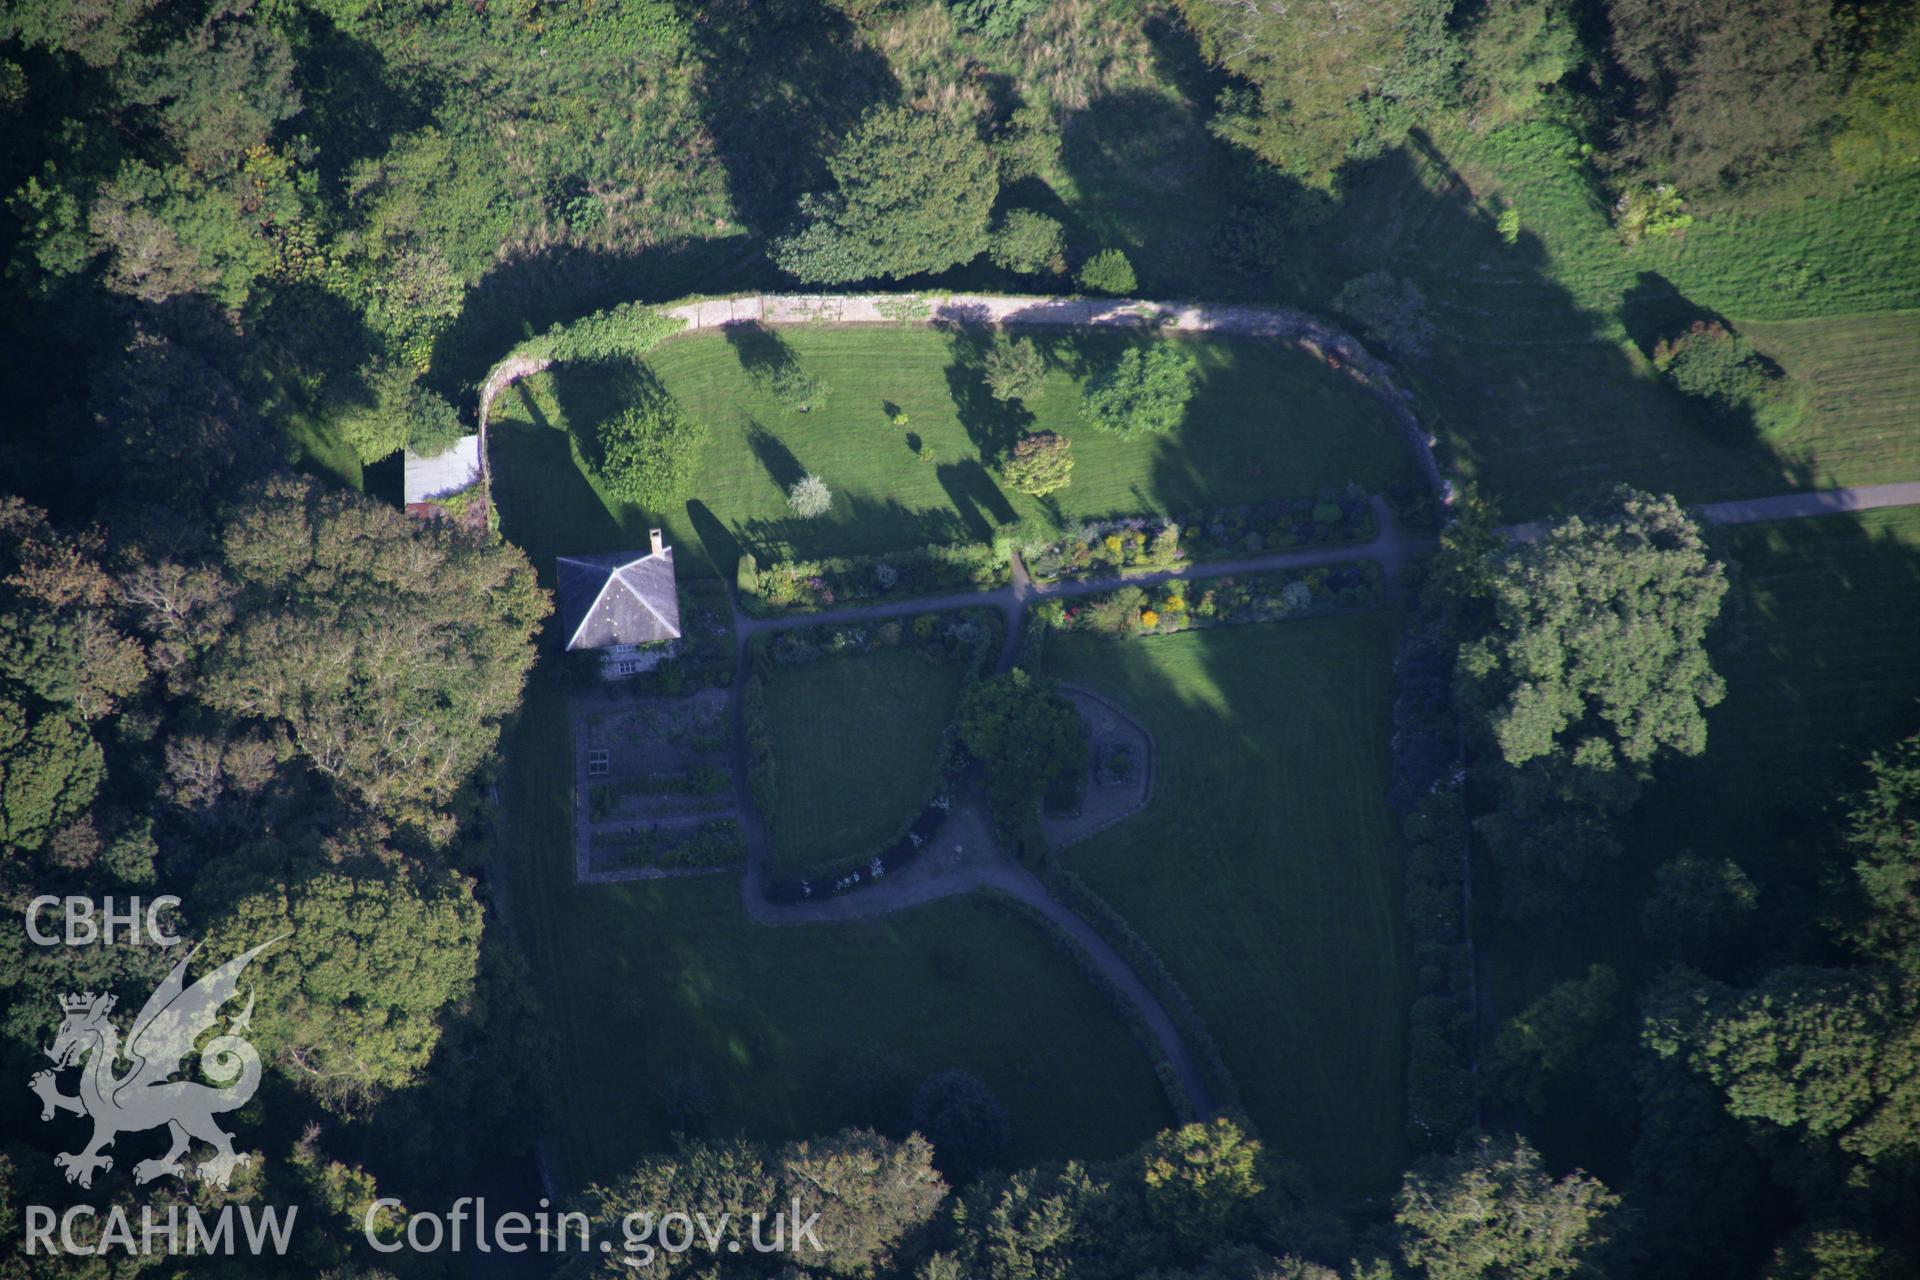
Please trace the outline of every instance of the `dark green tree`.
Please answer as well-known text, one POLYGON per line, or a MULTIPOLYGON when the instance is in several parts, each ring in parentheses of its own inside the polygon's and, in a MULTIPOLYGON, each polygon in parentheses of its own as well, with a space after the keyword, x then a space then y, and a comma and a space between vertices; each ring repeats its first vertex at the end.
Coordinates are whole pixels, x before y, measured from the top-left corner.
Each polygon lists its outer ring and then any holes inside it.
POLYGON ((879 277, 896 278, 941 270, 970 261, 987 248, 989 220, 998 190, 998 166, 991 152, 965 117, 899 108, 880 108, 869 114, 828 163, 836 187, 802 200, 800 228, 771 246, 778 267, 804 282, 834 284, 879 277))
POLYGON ((1580 1274, 1608 1238, 1608 1216, 1620 1202, 1597 1180, 1579 1171, 1556 1181, 1542 1166, 1538 1155, 1523 1139, 1482 1136, 1450 1157, 1431 1157, 1417 1163, 1405 1178, 1394 1213, 1403 1258, 1429 1280, 1551 1280, 1580 1274))
POLYGON ((468 883, 451 871, 411 870, 383 853, 377 863, 316 872, 288 885, 274 885, 246 894, 213 923, 207 942, 209 955, 229 956, 284 934, 284 940, 262 954, 248 970, 259 994, 252 1020, 261 1050, 289 1080, 336 1110, 354 1111, 386 1092, 420 1080, 440 1039, 443 1019, 472 997, 482 919, 468 883))
POLYGON ((968 750, 987 765, 989 789, 997 821, 1015 827, 1036 811, 1040 798, 1055 780, 1087 765, 1087 746, 1079 712, 1050 679, 1035 679, 1021 668, 980 681, 968 689, 958 713, 958 733, 968 750))
POLYGON ((1751 879, 1734 862, 1685 853, 1657 868, 1652 889, 1640 908, 1641 930, 1665 956, 1701 967, 1717 959, 1751 916, 1757 904, 1758 892, 1751 879))
POLYGON ((686 494, 698 469, 708 434, 706 427, 684 411, 674 399, 659 390, 597 427, 598 472, 609 491, 619 498, 655 512, 664 511, 674 499, 686 494))
POLYGON ((1523 1105, 1537 1112, 1545 1108, 1545 1086, 1581 1068, 1618 1010, 1620 980, 1611 966, 1593 964, 1583 978, 1561 982, 1504 1022, 1489 1048, 1482 1066, 1488 1092, 1504 1102, 1523 1105))
POLYGON ((1847 816, 1847 845, 1855 860, 1853 868, 1865 909, 1850 933, 1864 953, 1900 969, 1909 979, 1920 980, 1920 734, 1868 759, 1872 784, 1853 800, 1847 816))
POLYGON ((1164 434, 1181 425, 1195 386, 1196 372, 1192 358, 1170 342, 1158 342, 1143 346, 1131 346, 1093 375, 1083 393, 1082 412, 1090 424, 1124 438, 1164 434))
POLYGON ((933 1144, 934 1158, 941 1171, 955 1182, 962 1182, 995 1163, 1002 1155, 1012 1134, 1006 1110, 983 1080, 969 1071, 952 1067, 927 1076, 916 1090, 912 1112, 913 1128, 933 1144))
POLYGON ((996 400, 1003 402, 1028 400, 1039 392, 1044 382, 1047 370, 1046 358, 1033 341, 1027 338, 1011 339, 1004 332, 996 331, 984 357, 984 371, 989 389, 996 400))

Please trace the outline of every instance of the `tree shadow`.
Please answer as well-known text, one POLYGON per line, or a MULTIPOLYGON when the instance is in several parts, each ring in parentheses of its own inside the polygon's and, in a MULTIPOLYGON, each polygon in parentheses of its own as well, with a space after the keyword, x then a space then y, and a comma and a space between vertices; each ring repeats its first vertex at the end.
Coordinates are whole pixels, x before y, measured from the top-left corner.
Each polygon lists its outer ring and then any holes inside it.
POLYGON ((1660 340, 1681 333, 1696 322, 1726 324, 1725 317, 1686 298, 1667 278, 1656 272, 1643 270, 1637 273, 1636 284, 1622 295, 1621 319, 1634 343, 1644 356, 1651 359, 1660 340))
POLYGON ((1019 518, 1004 494, 977 460, 967 459, 959 462, 937 465, 936 475, 973 542, 990 541, 998 528, 1015 524, 1019 518))
POLYGON ((747 418, 745 428, 746 440, 755 457, 778 488, 784 492, 807 474, 806 469, 786 445, 756 419, 747 418))
POLYGON ((567 245, 520 253, 498 264, 466 291, 459 316, 435 340, 427 383, 460 406, 471 406, 481 377, 513 344, 561 323, 622 302, 664 302, 696 292, 719 293, 770 286, 776 278, 759 245, 735 235, 665 244, 630 253, 567 245))
POLYGON ((738 545, 764 561, 779 559, 812 559, 827 556, 862 554, 885 549, 965 542, 974 534, 958 511, 942 509, 910 509, 895 498, 876 499, 836 493, 829 516, 814 519, 751 517, 731 522, 730 529, 738 545), (889 532, 884 545, 875 546, 869 530, 885 529, 889 532))
POLYGON ((844 13, 817 0, 682 0, 680 6, 690 27, 702 68, 703 116, 726 174, 730 198, 741 220, 764 235, 790 220, 799 195, 828 185, 825 159, 871 107, 898 101, 900 88, 885 57, 863 41, 844 13))
POLYGON ((957 418, 982 457, 990 459, 1006 454, 1034 420, 1034 415, 1021 404, 1000 401, 993 396, 985 377, 985 358, 995 334, 990 327, 968 324, 954 324, 946 327, 951 358, 945 370, 945 379, 957 418))
POLYGON ((797 357, 792 348, 777 332, 757 321, 741 321, 722 325, 722 335, 733 350, 743 371, 754 384, 761 385, 770 382, 775 375, 798 364, 797 357))
POLYGON ((732 577, 744 548, 730 530, 705 503, 694 498, 685 504, 689 524, 700 543, 706 559, 716 575, 725 580, 732 577))

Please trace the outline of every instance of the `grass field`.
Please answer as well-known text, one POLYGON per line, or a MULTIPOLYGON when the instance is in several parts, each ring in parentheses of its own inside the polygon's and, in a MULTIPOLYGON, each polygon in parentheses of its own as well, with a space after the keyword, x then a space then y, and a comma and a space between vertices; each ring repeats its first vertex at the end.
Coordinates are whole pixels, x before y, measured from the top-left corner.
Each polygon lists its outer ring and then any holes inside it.
POLYGON ((1782 453, 1799 460, 1818 486, 1829 487, 1920 477, 1920 310, 1891 313, 1744 324, 1743 329, 1756 347, 1780 364, 1807 394, 1807 410, 1797 430, 1771 442, 1782 453))
POLYGON ((1116 1011, 1049 937, 987 902, 955 899, 871 923, 775 928, 751 925, 740 909, 737 877, 582 886, 572 878, 566 712, 552 672, 541 672, 510 746, 508 888, 516 939, 528 957, 555 1037, 552 1071, 560 1083, 554 1149, 568 1188, 616 1175, 641 1153, 666 1149, 672 1131, 785 1139, 878 1120, 871 1106, 840 1082, 847 1065, 892 1050, 910 1067, 909 1082, 947 1065, 972 1069, 989 1083, 1012 1117, 1013 1162, 1119 1154, 1173 1119, 1147 1058, 1116 1011), (674 1105, 691 1091, 707 1093, 712 1107, 695 1123, 674 1105))
POLYGON ((1138 929, 1199 1007, 1266 1141, 1305 1166, 1321 1191, 1343 1198, 1380 1193, 1392 1185, 1403 1163, 1405 1012, 1410 993, 1400 911, 1401 854, 1395 821, 1386 806, 1393 615, 1373 613, 1203 631, 1136 642, 1062 635, 1049 640, 1047 670, 1112 696, 1134 712, 1155 738, 1154 790, 1148 811, 1068 852, 1068 863, 1138 929))
POLYGON ((1306 356, 1264 342, 1188 341, 1202 377, 1184 426, 1165 438, 1124 441, 1081 424, 1078 390, 1090 360, 1110 355, 1130 339, 1116 334, 1057 337, 1046 342, 1056 365, 1030 414, 1000 405, 987 393, 964 340, 923 328, 784 329, 778 339, 831 389, 823 403, 804 414, 785 410, 748 376, 735 343, 718 336, 697 335, 667 342, 649 358, 652 372, 713 433, 688 504, 651 514, 605 498, 580 468, 563 426, 596 424, 631 401, 642 373, 630 366, 573 367, 527 380, 497 402, 492 458, 504 532, 544 567, 556 553, 644 545, 647 526, 662 524, 682 552, 681 573, 700 572, 708 559, 729 574, 742 544, 763 552, 791 548, 802 555, 849 554, 941 541, 982 540, 1022 522, 1064 519, 1307 494, 1325 484, 1356 481, 1373 492, 1414 473, 1405 443, 1379 404, 1306 356), (999 486, 986 463, 1021 430, 1061 430, 1074 440, 1074 480, 1053 509, 999 486), (836 493, 832 513, 817 521, 794 521, 785 506, 784 486, 808 470, 820 475, 836 493), (909 415, 905 430, 891 424, 895 411, 909 415))
POLYGON ((880 850, 918 811, 935 768, 943 733, 957 704, 963 672, 958 661, 929 664, 918 651, 890 650, 776 668, 766 687, 778 770, 778 797, 769 827, 769 863, 776 874, 801 874, 824 864, 840 864, 880 850))
POLYGON ((1785 440, 1723 440, 1654 379, 1645 352, 1675 318, 1710 311, 1744 323, 1829 316, 1836 324, 1817 395, 1835 400, 1913 397, 1917 372, 1900 366, 1902 324, 1846 316, 1913 309, 1920 299, 1920 222, 1911 213, 1920 185, 1916 181, 1710 212, 1681 234, 1624 247, 1580 168, 1573 136, 1558 125, 1534 124, 1414 141, 1359 170, 1337 215, 1321 229, 1294 241, 1280 284, 1307 306, 1328 310, 1343 281, 1381 267, 1415 281, 1426 296, 1437 335, 1423 358, 1387 352, 1415 369, 1437 413, 1439 431, 1514 520, 1550 513, 1581 487, 1624 480, 1701 501, 1778 492, 1843 476, 1851 483, 1912 478, 1916 447, 1893 432, 1862 439, 1823 413, 1785 440), (1520 215, 1519 241, 1507 245, 1494 224, 1507 206, 1520 215), (1847 368, 1845 344, 1859 337, 1869 345, 1856 368, 1847 368), (1883 360, 1872 351, 1889 340, 1894 347, 1883 360))

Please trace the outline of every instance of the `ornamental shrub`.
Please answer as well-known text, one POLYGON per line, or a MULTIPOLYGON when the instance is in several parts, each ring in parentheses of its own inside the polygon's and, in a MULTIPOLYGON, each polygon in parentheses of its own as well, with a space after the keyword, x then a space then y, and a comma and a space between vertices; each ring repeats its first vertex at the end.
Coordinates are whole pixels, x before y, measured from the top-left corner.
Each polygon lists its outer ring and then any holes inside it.
POLYGON ((1671 386, 1685 395, 1702 403, 1717 426, 1737 428, 1752 422, 1771 427, 1783 408, 1790 408, 1791 385, 1781 370, 1753 348, 1748 340, 1719 321, 1696 321, 1684 333, 1659 341, 1652 356, 1656 368, 1671 386))
POLYGON ((1000 466, 1001 479, 1016 491, 1032 496, 1043 496, 1066 487, 1070 482, 1073 460, 1069 438, 1051 432, 1042 432, 1024 436, 1018 441, 1009 457, 1000 466))
POLYGON ((690 487, 708 434, 706 427, 688 416, 666 392, 657 390, 598 428, 598 473, 605 487, 616 497, 654 510, 664 507, 690 487))
POLYGON ((794 515, 806 519, 817 518, 824 515, 830 509, 832 498, 830 489, 821 478, 808 472, 788 489, 788 504, 794 515))
POLYGON ((991 234, 988 252, 992 262, 1003 269, 1023 275, 1062 275, 1066 268, 1064 230, 1056 219, 1029 209, 1014 209, 1007 212, 991 234))
POLYGON ((989 389, 995 399, 1004 402, 1029 399, 1040 390, 1046 376, 1046 360, 1036 344, 1028 338, 1013 340, 1003 333, 996 332, 984 360, 984 372, 989 389))
POLYGON ((1153 608, 1149 608, 1140 613, 1140 622, 1143 627, 1150 629, 1158 626, 1160 619, 1159 615, 1153 608))
POLYGON ((1076 278, 1081 288, 1088 293, 1122 296, 1130 294, 1137 288, 1137 280, 1133 269, 1125 254, 1116 249, 1106 249, 1096 254, 1083 263, 1076 278))
POLYGON ((1083 392, 1082 412, 1091 424, 1125 438, 1150 434, 1164 434, 1180 424, 1194 390, 1195 368, 1190 356, 1169 342, 1156 342, 1149 345, 1129 347, 1116 361, 1095 373, 1083 392))

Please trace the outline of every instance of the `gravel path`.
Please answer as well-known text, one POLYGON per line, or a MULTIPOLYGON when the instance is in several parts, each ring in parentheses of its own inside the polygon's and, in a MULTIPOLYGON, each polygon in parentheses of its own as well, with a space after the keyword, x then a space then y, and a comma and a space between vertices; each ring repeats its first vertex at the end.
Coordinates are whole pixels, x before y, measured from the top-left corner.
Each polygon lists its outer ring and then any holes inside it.
MULTIPOLYGON (((1707 523, 1733 525, 1822 516, 1882 508, 1920 506, 1920 482, 1893 483, 1778 495, 1769 497, 1701 504, 1696 509, 1707 523)), ((1506 526, 1502 531, 1515 541, 1533 542, 1545 535, 1546 521, 1506 526)))

